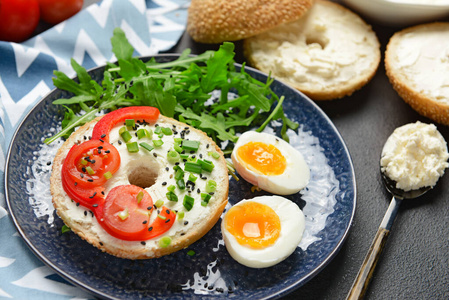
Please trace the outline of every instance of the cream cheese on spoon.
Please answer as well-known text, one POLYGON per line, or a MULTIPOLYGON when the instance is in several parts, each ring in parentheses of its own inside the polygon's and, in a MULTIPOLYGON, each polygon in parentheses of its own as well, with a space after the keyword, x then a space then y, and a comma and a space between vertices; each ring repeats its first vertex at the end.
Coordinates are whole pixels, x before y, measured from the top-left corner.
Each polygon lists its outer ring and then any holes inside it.
POLYGON ((396 188, 406 191, 415 190, 425 187, 433 187, 449 165, 447 161, 449 157, 446 141, 438 131, 435 125, 423 123, 419 122, 407 124, 396 129, 388 139, 382 151, 381 162, 381 171, 385 173, 390 179, 396 181, 396 188))

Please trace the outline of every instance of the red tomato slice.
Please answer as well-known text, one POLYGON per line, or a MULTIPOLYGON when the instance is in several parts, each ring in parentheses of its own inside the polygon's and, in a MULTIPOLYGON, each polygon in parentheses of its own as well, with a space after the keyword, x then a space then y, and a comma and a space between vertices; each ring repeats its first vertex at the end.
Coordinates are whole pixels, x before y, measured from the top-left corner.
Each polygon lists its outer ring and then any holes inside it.
POLYGON ((99 140, 93 140, 93 139, 77 145, 74 145, 69 152, 63 164, 62 172, 65 176, 69 177, 71 182, 76 182, 78 187, 89 189, 103 185, 107 180, 107 172, 114 174, 120 166, 120 155, 114 146, 106 142, 102 142, 99 140))
POLYGON ((95 212, 97 209, 102 207, 104 202, 103 187, 99 186, 90 188, 92 189, 87 189, 80 187, 72 181, 70 177, 65 174, 67 173, 62 173, 62 184, 65 191, 68 194, 70 198, 78 204, 83 206, 95 212))
POLYGON ((150 215, 152 211, 153 203, 151 196, 143 189, 137 186, 131 185, 123 185, 113 188, 108 194, 103 209, 96 218, 104 221, 100 223, 107 232, 115 237, 123 240, 136 241, 144 241, 158 236, 169 230, 173 224, 176 218, 176 214, 165 207, 162 208, 158 217, 149 225, 150 215), (143 192, 143 197, 139 203, 138 195, 143 192))
POLYGON ((127 119, 132 119, 136 120, 145 121, 149 123, 153 123, 157 121, 160 113, 158 109, 154 107, 144 106, 133 106, 119 109, 111 112, 102 117, 98 123, 94 127, 92 135, 92 139, 101 139, 109 143, 109 133, 112 128, 117 124, 123 122, 127 119))

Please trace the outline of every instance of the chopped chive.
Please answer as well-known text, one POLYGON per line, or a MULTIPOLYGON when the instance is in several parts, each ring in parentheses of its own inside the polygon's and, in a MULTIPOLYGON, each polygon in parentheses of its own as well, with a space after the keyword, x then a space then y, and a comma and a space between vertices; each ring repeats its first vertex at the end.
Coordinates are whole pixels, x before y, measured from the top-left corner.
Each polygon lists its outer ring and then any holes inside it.
POLYGON ((184 211, 179 211, 177 214, 178 219, 183 219, 184 217, 184 213, 185 215, 184 211))
POLYGON ((147 137, 147 138, 152 139, 153 133, 154 132, 150 129, 144 129, 145 133, 147 137))
POLYGON ((209 203, 209 199, 210 200, 212 196, 210 194, 206 193, 201 193, 201 198, 203 202, 209 203))
POLYGON ((175 143, 174 145, 174 149, 176 152, 181 153, 183 150, 181 146, 180 145, 180 144, 175 143))
POLYGON ((165 135, 172 135, 173 133, 171 129, 172 128, 162 127, 162 133, 165 135))
POLYGON ((171 238, 167 236, 165 236, 161 238, 158 243, 161 248, 163 248, 168 247, 171 243, 171 238))
POLYGON ((213 180, 208 180, 206 183, 206 188, 205 188, 207 193, 211 193, 216 191, 217 185, 217 183, 213 180))
POLYGON ((209 150, 208 155, 214 157, 212 158, 218 159, 220 158, 220 154, 217 152, 213 151, 210 151, 209 150))
POLYGON ((132 139, 132 136, 129 131, 127 131, 125 127, 122 127, 120 130, 121 132, 123 128, 125 130, 121 133, 120 134, 123 139, 125 142, 125 143, 132 139))
POLYGON ((173 164, 180 161, 181 158, 179 153, 176 151, 170 150, 167 154, 167 159, 169 163, 173 164))
POLYGON ((128 129, 128 130, 132 130, 135 126, 135 120, 133 119, 126 119, 125 122, 125 124, 128 129))
POLYGON ((139 150, 138 143, 136 142, 131 142, 133 143, 128 143, 126 144, 128 152, 133 153, 137 153, 139 150))
POLYGON ((183 139, 181 138, 174 138, 175 143, 179 143, 178 144, 182 143, 183 139))
POLYGON ((158 135, 162 133, 162 127, 161 126, 157 126, 154 131, 154 133, 158 135))
POLYGON ((176 183, 179 189, 184 190, 185 188, 185 183, 184 179, 178 179, 176 183))
POLYGON ((156 201, 155 206, 158 208, 162 207, 164 205, 164 201, 160 199, 156 201))
POLYGON ((198 177, 192 174, 189 174, 189 176, 188 180, 193 181, 191 182, 196 182, 197 178, 198 177))
POLYGON ((138 129, 136 133, 137 134, 137 138, 140 139, 144 138, 145 136, 146 138, 146 134, 145 129, 141 128, 142 129, 138 129))
POLYGON ((167 187, 167 190, 171 192, 175 192, 174 191, 176 187, 175 185, 169 185, 171 186, 167 187))
POLYGON ((186 162, 185 165, 185 171, 191 172, 194 173, 200 174, 202 170, 202 165, 200 163, 194 162, 186 162))
POLYGON ((82 165, 87 165, 88 161, 84 159, 80 159, 82 160, 80 161, 82 165))
POLYGON ((173 201, 176 202, 178 201, 178 197, 177 196, 173 191, 170 191, 166 193, 166 196, 169 201, 173 201))
POLYGON ((163 145, 163 141, 161 140, 153 140, 153 143, 154 147, 159 147, 163 145))
POLYGON ((89 175, 94 175, 95 173, 95 171, 89 166, 85 168, 87 169, 86 170, 89 175))
POLYGON ((182 149, 186 150, 187 151, 197 151, 199 147, 200 143, 199 141, 188 140, 184 140, 182 144, 182 149))
POLYGON ((210 161, 203 159, 205 160, 198 159, 198 161, 201 165, 202 169, 203 170, 210 173, 213 169, 214 168, 214 164, 210 161))
POLYGON ((137 195, 136 197, 138 205, 140 203, 144 196, 144 195, 143 191, 140 191, 137 195))
POLYGON ((155 148, 153 147, 147 143, 145 142, 140 143, 139 145, 148 151, 151 151, 155 148))
POLYGON ((112 173, 109 171, 108 171, 103 174, 103 175, 106 180, 110 179, 112 177, 112 173))
POLYGON ((129 217, 129 213, 128 208, 125 208, 122 212, 121 210, 118 214, 118 217, 122 220, 124 220, 129 217))
POLYGON ((183 201, 183 205, 187 211, 189 211, 193 208, 194 202, 194 198, 190 196, 186 195, 185 194, 183 201))
POLYGON ((184 174, 185 174, 183 170, 180 168, 178 169, 177 169, 174 178, 175 176, 175 180, 179 180, 184 178, 184 174))
POLYGON ((164 216, 163 216, 159 214, 156 216, 163 220, 166 220, 168 218, 164 216))
POLYGON ((193 250, 189 250, 187 253, 187 255, 192 256, 193 256, 197 253, 193 250))

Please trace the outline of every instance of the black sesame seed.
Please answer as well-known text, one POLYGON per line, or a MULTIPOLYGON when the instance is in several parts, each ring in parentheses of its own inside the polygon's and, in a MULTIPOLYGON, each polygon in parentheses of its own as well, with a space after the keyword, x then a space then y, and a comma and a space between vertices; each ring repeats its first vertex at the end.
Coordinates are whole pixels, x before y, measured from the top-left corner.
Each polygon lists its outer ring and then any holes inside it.
POLYGON ((157 157, 157 153, 153 152, 153 156, 156 157, 157 157))
POLYGON ((201 192, 199 188, 197 190, 198 195, 199 194, 201 193, 201 192))
POLYGON ((148 231, 152 231, 153 229, 153 227, 149 227, 148 230, 148 231))
POLYGON ((92 198, 91 199, 95 197, 97 193, 98 192, 94 192, 94 194, 88 198, 92 198))
POLYGON ((87 179, 88 182, 93 182, 93 179, 87 179))
POLYGON ((170 219, 166 219, 165 222, 166 223, 170 222, 170 219))
POLYGON ((170 214, 170 210, 167 209, 166 212, 168 214, 170 214))
POLYGON ((122 141, 120 140, 118 140, 118 144, 121 145, 122 143, 122 141))
POLYGON ((147 220, 145 220, 141 223, 143 224, 147 224, 147 220))
POLYGON ((99 139, 100 142, 104 143, 104 140, 103 139, 99 139))
POLYGON ((81 204, 78 202, 77 201, 76 206, 79 206, 81 204))
POLYGON ((81 172, 80 174, 80 177, 83 178, 84 178, 84 176, 81 172))
POLYGON ((86 172, 86 168, 84 167, 82 167, 82 171, 85 172, 86 172))
POLYGON ((103 246, 103 243, 101 242, 98 243, 102 246, 103 246))
POLYGON ((199 156, 202 160, 203 156, 202 153, 201 155, 200 153, 199 156))
POLYGON ((103 149, 103 146, 98 146, 97 149, 103 149))
POLYGON ((146 245, 145 241, 141 241, 142 246, 143 245, 146 245))
POLYGON ((169 171, 169 167, 166 167, 165 170, 168 171, 169 171))
POLYGON ((74 184, 76 187, 78 183, 76 182, 74 184))
POLYGON ((188 221, 184 221, 184 225, 187 225, 188 223, 188 221))
POLYGON ((167 182, 163 182, 162 184, 163 186, 167 185, 167 182))
POLYGON ((87 211, 84 211, 84 215, 87 216, 87 211))
POLYGON ((51 161, 47 162, 48 167, 50 164, 51 166, 51 161))
POLYGON ((207 143, 206 148, 209 148, 209 144, 208 145, 207 143))
MULTIPOLYGON (((95 160, 91 160, 91 162, 93 165, 96 161, 95 160)), ((99 152, 98 150, 99 154, 101 153, 100 149, 99 152)))
POLYGON ((106 150, 105 153, 108 153, 106 154, 110 153, 110 150, 106 150))
POLYGON ((95 208, 98 207, 98 204, 93 204, 94 209, 95 208))
POLYGON ((150 210, 154 207, 150 206, 146 208, 148 209, 146 210, 150 210))

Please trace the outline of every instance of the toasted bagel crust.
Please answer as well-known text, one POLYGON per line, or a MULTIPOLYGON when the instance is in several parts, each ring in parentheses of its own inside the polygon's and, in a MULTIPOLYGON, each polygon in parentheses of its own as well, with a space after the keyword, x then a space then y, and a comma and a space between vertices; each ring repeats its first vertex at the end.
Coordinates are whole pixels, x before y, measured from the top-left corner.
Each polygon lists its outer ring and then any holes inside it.
POLYGON ((314 0, 281 0, 277 1, 271 0, 196 0, 192 0, 188 12, 187 31, 195 41, 205 43, 221 43, 225 41, 234 41, 246 38, 270 29, 278 25, 298 19, 312 6, 314 0))
POLYGON ((417 58, 414 62, 416 67, 412 66, 410 58, 403 55, 402 49, 408 48, 416 54, 425 59, 435 60, 435 65, 449 70, 449 57, 447 51, 449 43, 447 38, 441 35, 449 36, 449 23, 441 22, 436 23, 424 24, 407 28, 394 34, 391 38, 387 46, 385 54, 385 65, 386 73, 393 87, 402 99, 420 114, 438 123, 449 125, 449 94, 445 91, 448 91, 449 77, 448 73, 442 69, 438 72, 432 65, 430 61, 424 61, 419 62, 417 58), (403 43, 417 43, 416 47, 411 48, 403 43), (421 80, 420 77, 430 81, 432 86, 421 80))
MULTIPOLYGON (((146 259, 160 257, 182 249, 188 246, 199 239, 204 235, 213 227, 220 217, 227 203, 228 191, 229 185, 227 167, 222 151, 206 134, 196 129, 190 127, 190 131, 198 133, 202 137, 201 142, 208 143, 220 154, 220 158, 214 162, 215 166, 214 171, 220 180, 217 183, 217 189, 213 197, 214 200, 209 202, 208 207, 210 210, 210 214, 204 214, 203 218, 195 220, 188 232, 176 232, 174 236, 170 236, 172 240, 171 244, 167 247, 163 248, 159 247, 157 243, 142 245, 141 241, 126 241, 115 238, 106 233, 95 217, 89 217, 91 214, 87 209, 81 206, 77 206, 68 196, 65 192, 62 186, 61 175, 62 165, 67 154, 73 145, 84 141, 84 136, 89 136, 95 124, 101 117, 96 119, 82 126, 71 135, 58 151, 54 159, 50 183, 53 204, 58 215, 71 230, 88 242, 99 249, 103 251, 118 257, 132 259, 146 259), (88 217, 79 219, 73 217, 73 213, 83 215, 86 210, 88 217)), ((183 128, 188 125, 167 117, 160 115, 158 122, 166 124, 175 125, 183 128)))

